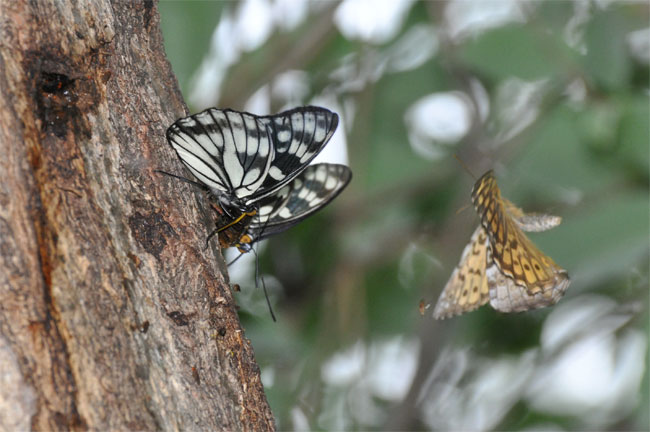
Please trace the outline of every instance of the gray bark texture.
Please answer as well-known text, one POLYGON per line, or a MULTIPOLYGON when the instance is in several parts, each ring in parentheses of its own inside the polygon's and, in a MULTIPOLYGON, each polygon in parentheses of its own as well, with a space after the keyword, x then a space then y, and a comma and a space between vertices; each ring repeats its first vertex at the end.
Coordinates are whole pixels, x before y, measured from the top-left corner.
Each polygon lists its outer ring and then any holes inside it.
POLYGON ((182 165, 165 139, 165 129, 176 119, 187 114, 175 77, 164 53, 156 4, 145 0, 0 0, 0 430, 274 430, 274 421, 266 400, 252 349, 240 325, 225 270, 217 250, 205 248, 206 233, 215 225, 212 216, 202 210, 204 199, 191 186, 154 172, 157 168, 183 175, 182 165))

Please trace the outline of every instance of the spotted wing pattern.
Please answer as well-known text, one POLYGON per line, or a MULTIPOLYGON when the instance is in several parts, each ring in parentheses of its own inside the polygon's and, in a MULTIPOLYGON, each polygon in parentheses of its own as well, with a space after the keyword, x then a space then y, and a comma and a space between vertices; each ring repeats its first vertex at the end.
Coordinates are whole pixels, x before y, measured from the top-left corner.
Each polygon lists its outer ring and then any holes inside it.
POLYGON ((491 255, 492 253, 491 247, 487 247, 487 259, 489 263, 485 272, 489 288, 490 305, 496 310, 507 313, 510 312, 521 312, 532 309, 548 306, 557 303, 567 289, 570 282, 568 277, 559 277, 556 284, 553 289, 531 293, 526 289, 516 285, 515 281, 507 276, 499 270, 498 266, 491 255))
POLYGON ((502 199, 493 172, 489 171, 477 181, 472 192, 472 200, 481 220, 481 224, 489 236, 493 260, 504 275, 513 280, 515 284, 523 288, 531 295, 541 293, 546 297, 548 291, 557 293, 551 297, 559 299, 568 285, 568 273, 557 265, 551 258, 544 254, 527 238, 514 220, 506 211, 506 205, 502 199))
POLYGON ((230 199, 240 199, 246 207, 265 197, 273 194, 297 176, 322 149, 332 136, 338 124, 338 115, 321 107, 306 106, 269 116, 259 116, 244 112, 211 108, 202 112, 176 121, 167 131, 168 140, 182 161, 197 179, 217 195, 224 195, 230 199))
POLYGON ((277 194, 269 196, 259 201, 259 211, 250 225, 248 233, 255 242, 275 234, 282 232, 321 209, 336 197, 347 185, 351 181, 352 173, 347 166, 335 164, 322 163, 307 167, 304 171, 289 184, 283 187, 277 194))
POLYGON ((462 252, 460 261, 443 290, 435 307, 433 316, 437 319, 442 319, 474 310, 483 305, 489 300, 489 293, 487 281, 485 276, 488 236, 480 225, 474 232, 469 243, 462 252))
POLYGON ((472 192, 472 199, 482 222, 473 234, 469 244, 463 252, 460 262, 442 292, 434 311, 434 318, 441 319, 473 310, 489 301, 493 308, 502 312, 518 312, 554 304, 562 297, 570 282, 567 272, 556 264, 532 244, 522 231, 544 231, 559 225, 561 217, 542 214, 527 214, 502 197, 491 170, 477 181, 472 192))

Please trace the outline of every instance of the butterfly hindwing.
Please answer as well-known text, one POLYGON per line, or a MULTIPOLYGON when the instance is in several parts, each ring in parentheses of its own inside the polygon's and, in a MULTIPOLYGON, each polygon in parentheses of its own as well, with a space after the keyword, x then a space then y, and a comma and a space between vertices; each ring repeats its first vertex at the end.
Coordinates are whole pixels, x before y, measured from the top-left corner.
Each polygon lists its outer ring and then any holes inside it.
POLYGON ((480 225, 474 232, 469 243, 462 252, 460 261, 443 290, 436 305, 433 316, 437 319, 443 319, 476 309, 486 303, 489 299, 487 280, 485 273, 486 267, 486 252, 488 239, 484 229, 480 225))
POLYGON ((548 306, 557 303, 568 287, 570 280, 559 275, 553 288, 545 291, 541 291, 531 294, 528 290, 517 285, 514 280, 502 273, 492 256, 491 248, 488 244, 487 253, 487 263, 486 276, 489 289, 489 296, 490 304, 494 309, 504 313, 515 312, 520 312, 528 310, 548 306))
POLYGON ((323 163, 309 166, 290 183, 273 194, 258 201, 250 212, 226 216, 217 203, 212 203, 216 212, 220 215, 217 228, 214 232, 219 234, 219 241, 222 248, 237 247, 243 252, 248 251, 253 244, 275 234, 281 233, 324 207, 338 195, 347 185, 351 179, 352 174, 347 166, 335 164, 323 163))
POLYGON ((321 107, 306 106, 269 116, 259 116, 244 112, 211 108, 200 113, 176 121, 167 131, 167 138, 183 162, 198 179, 213 191, 243 202, 248 207, 262 198, 273 194, 298 175, 321 150, 332 136, 338 124, 338 115, 321 107))
POLYGON ((249 228, 249 234, 256 242, 272 235, 282 232, 321 209, 337 196, 347 186, 352 176, 350 169, 346 166, 336 164, 322 163, 309 166, 303 171, 289 184, 284 187, 276 194, 266 197, 259 201, 259 208, 257 216, 253 220, 249 228))

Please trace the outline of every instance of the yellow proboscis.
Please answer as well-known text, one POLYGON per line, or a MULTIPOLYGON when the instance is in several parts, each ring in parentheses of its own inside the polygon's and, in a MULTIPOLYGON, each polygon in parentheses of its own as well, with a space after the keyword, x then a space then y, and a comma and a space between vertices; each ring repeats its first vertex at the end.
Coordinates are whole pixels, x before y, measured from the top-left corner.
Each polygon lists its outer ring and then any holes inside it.
POLYGON ((252 217, 253 216, 257 213, 257 210, 253 210, 251 211, 242 213, 239 217, 232 221, 228 224, 224 226, 219 228, 217 231, 218 233, 223 231, 231 227, 236 224, 240 221, 245 217, 248 216, 252 217))

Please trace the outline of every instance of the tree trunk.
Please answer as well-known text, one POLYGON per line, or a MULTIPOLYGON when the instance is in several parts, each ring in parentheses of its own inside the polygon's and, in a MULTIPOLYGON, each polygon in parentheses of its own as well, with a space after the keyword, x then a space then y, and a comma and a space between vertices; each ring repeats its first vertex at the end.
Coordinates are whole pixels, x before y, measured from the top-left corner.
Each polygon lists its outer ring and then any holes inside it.
POLYGON ((213 216, 201 212, 203 197, 188 185, 155 173, 156 168, 183 174, 182 167, 165 138, 166 127, 187 112, 163 49, 157 10, 152 1, 0 0, 0 430, 179 430, 273 430, 274 426, 251 347, 240 326, 222 260, 217 251, 205 247, 206 235, 214 225, 213 216))

